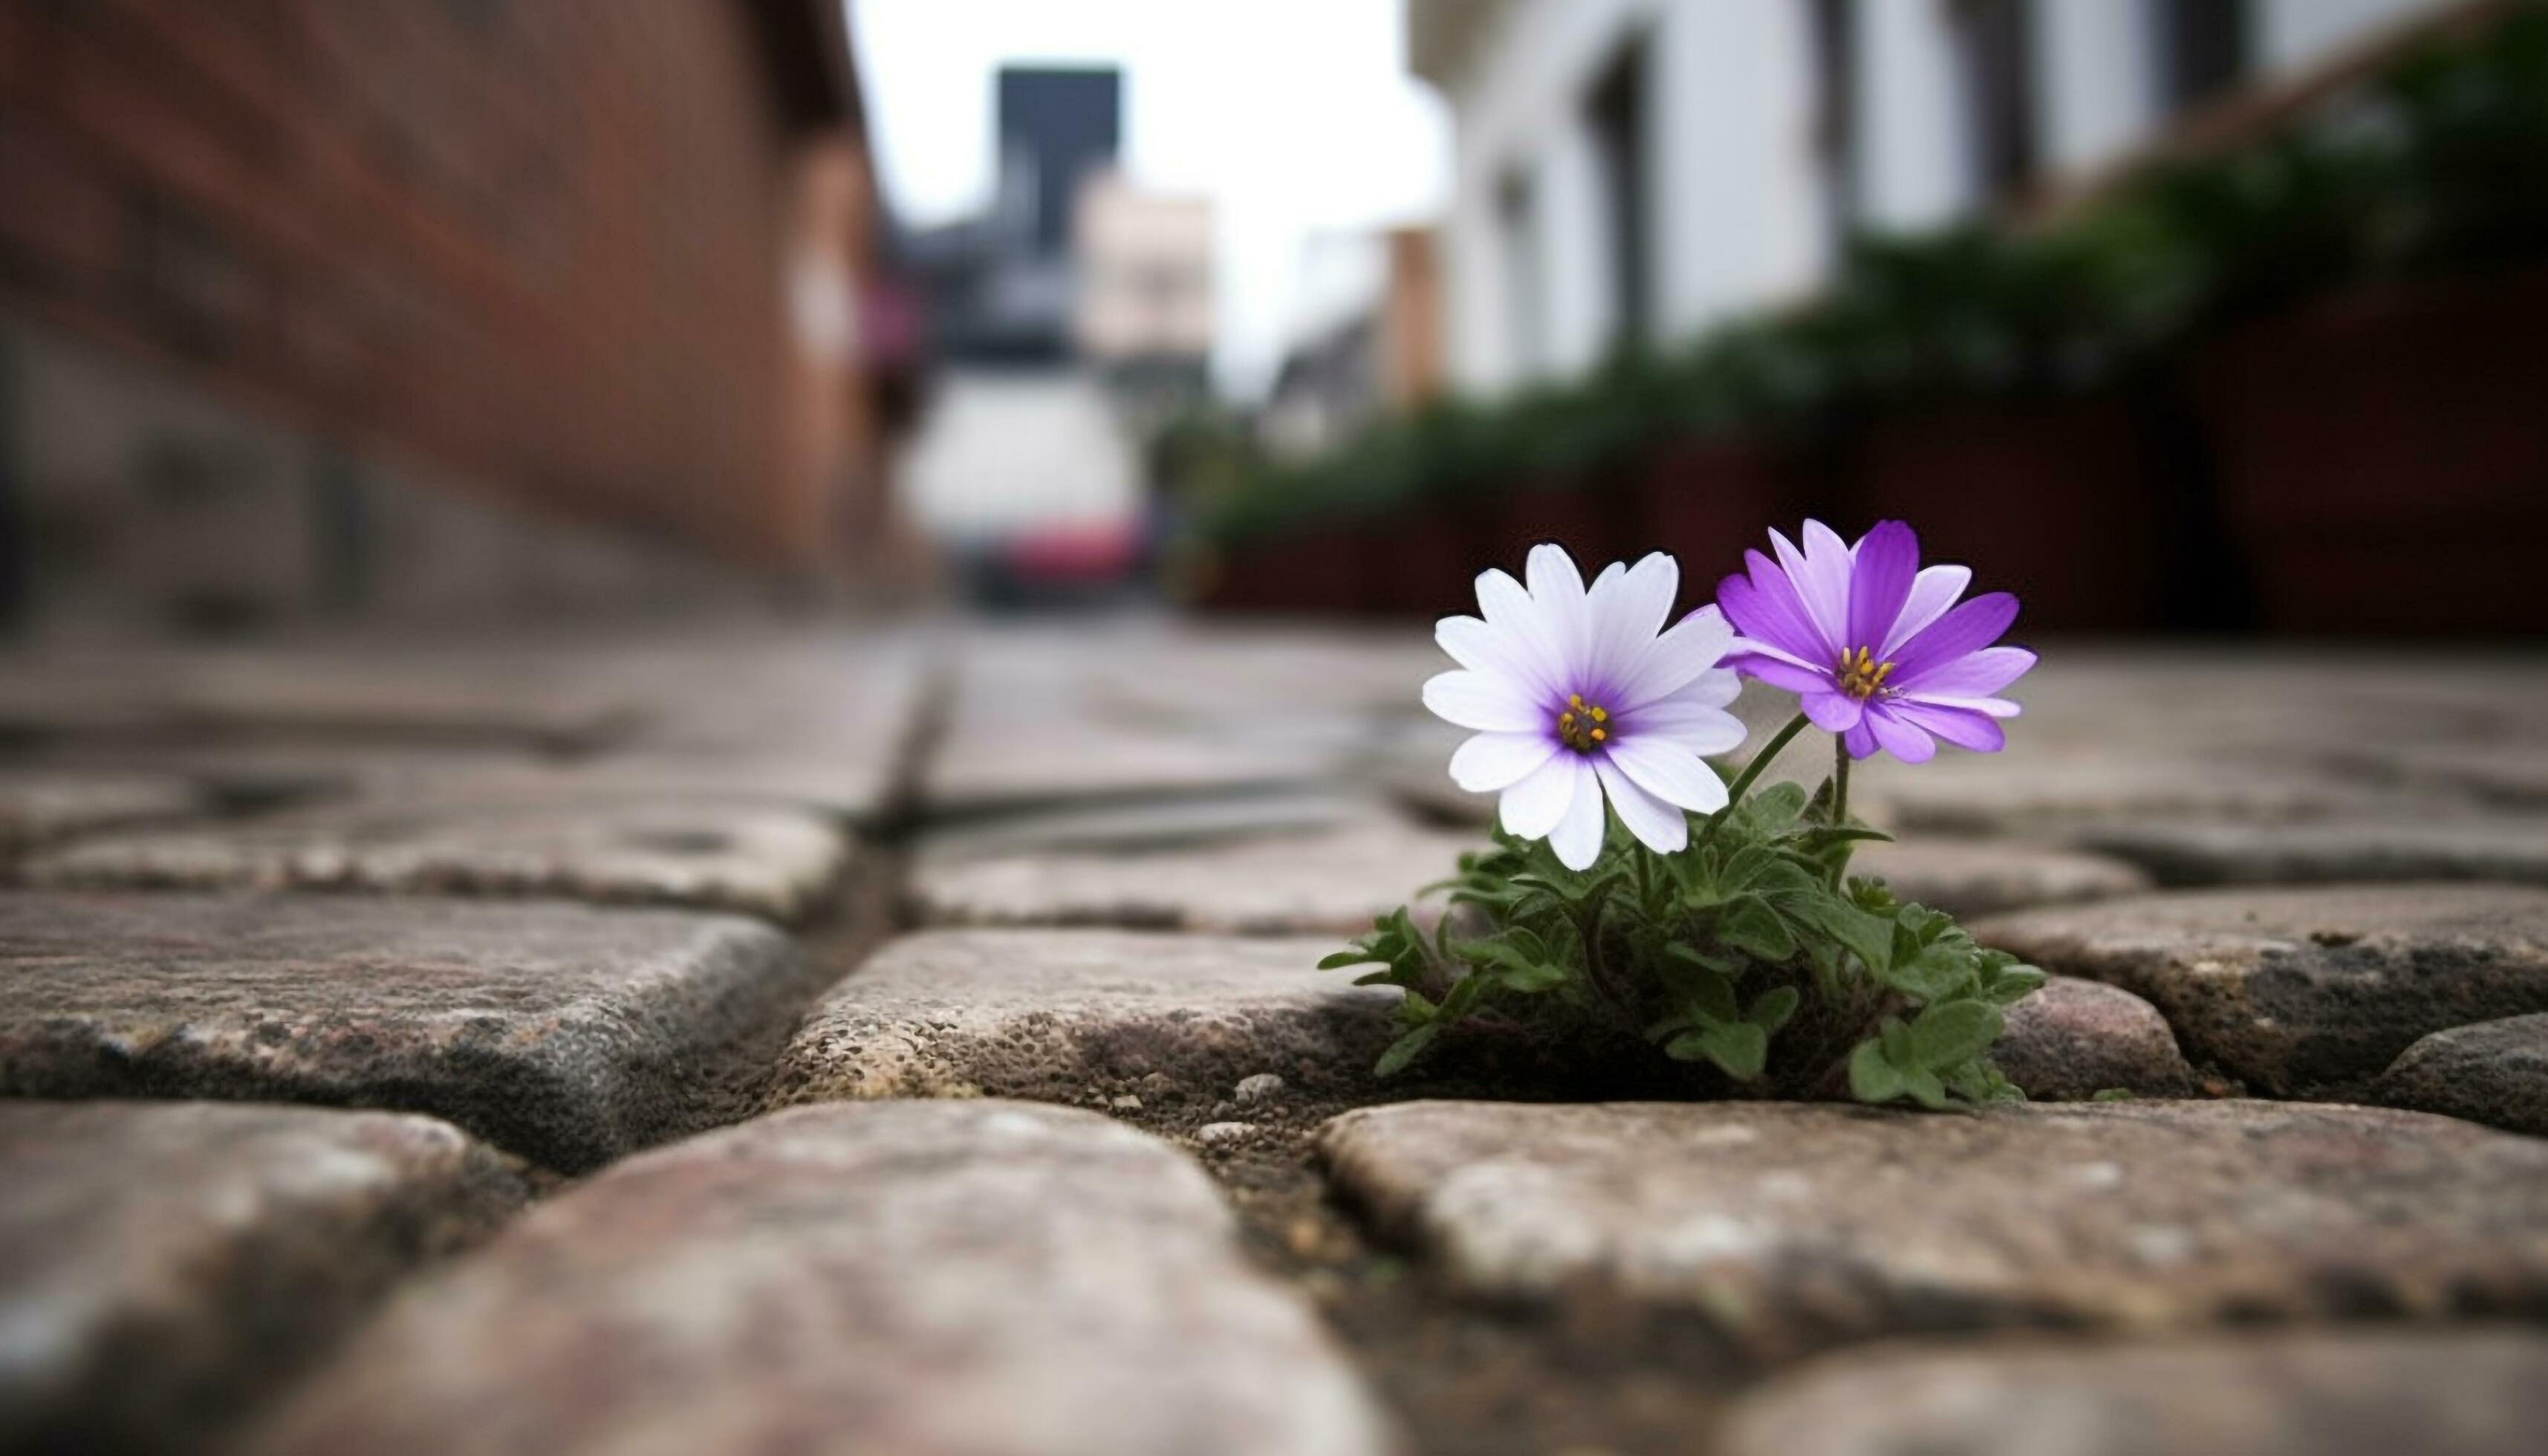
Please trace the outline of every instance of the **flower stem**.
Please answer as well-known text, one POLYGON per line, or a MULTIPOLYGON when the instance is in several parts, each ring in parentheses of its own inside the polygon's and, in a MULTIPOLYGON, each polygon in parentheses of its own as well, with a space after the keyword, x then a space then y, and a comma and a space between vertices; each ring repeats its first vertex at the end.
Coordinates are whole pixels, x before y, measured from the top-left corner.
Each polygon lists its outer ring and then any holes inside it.
POLYGON ((1693 850, 1705 846, 1725 819, 1737 808, 1752 785, 1770 764, 1809 723, 1809 719, 1800 712, 1780 729, 1749 762, 1730 786, 1726 805, 1711 817, 1692 846, 1693 850))
POLYGON ((1835 735, 1833 739, 1835 752, 1834 794, 1831 804, 1831 822, 1834 827, 1845 826, 1849 821, 1848 799, 1851 759, 1844 735, 1835 735))

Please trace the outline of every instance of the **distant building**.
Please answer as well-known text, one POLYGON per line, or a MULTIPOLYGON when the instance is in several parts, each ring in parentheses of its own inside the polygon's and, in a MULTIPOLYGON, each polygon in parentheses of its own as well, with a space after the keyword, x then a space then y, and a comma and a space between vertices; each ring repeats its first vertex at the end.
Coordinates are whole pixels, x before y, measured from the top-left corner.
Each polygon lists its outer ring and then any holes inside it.
POLYGON ((1409 0, 1410 68, 1442 90, 1454 111, 1459 164, 1446 231, 1448 352, 1459 384, 1488 390, 1579 371, 1632 338, 1684 336, 1729 315, 1809 292, 1825 278, 1848 231, 1916 229, 2079 182, 2153 137, 2178 115, 2243 83, 2293 74, 2451 0, 1409 0))
POLYGON ((1430 228, 1405 228, 1382 232, 1318 238, 1305 258, 1304 311, 1260 416, 1260 435, 1279 454, 1309 454, 1332 444, 1384 412, 1404 412, 1441 394, 1445 381, 1437 235, 1430 228))
POLYGON ((0 0, 0 558, 20 608, 41 622, 103 617, 205 628, 350 616, 432 619, 676 603, 774 578, 834 579, 884 548, 884 426, 878 202, 838 0, 558 0, 542 4, 85 5, 0 0))
POLYGON ((1214 215, 1209 199, 1145 192, 1112 169, 1088 175, 1080 185, 1074 222, 1075 287, 1073 333, 1079 358, 1099 368, 1122 400, 1152 418, 1207 392, 1216 330, 1214 295, 1214 215))
POLYGON ((1080 189, 1090 178, 1114 167, 1120 147, 1121 77, 1112 67, 1010 67, 1001 68, 995 80, 997 162, 991 208, 979 218, 913 233, 902 245, 902 256, 926 287, 932 341, 940 356, 959 363, 1057 364, 1070 358, 1075 298, 1071 217, 1080 189))

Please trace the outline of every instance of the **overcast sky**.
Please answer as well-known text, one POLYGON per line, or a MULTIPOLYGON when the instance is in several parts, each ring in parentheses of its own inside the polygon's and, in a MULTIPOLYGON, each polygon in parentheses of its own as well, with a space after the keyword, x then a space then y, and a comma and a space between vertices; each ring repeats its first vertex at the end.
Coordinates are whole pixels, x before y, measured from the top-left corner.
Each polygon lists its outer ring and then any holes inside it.
POLYGON ((884 187, 899 218, 916 225, 943 223, 980 210, 991 191, 992 75, 1004 62, 1114 62, 1125 71, 1125 162, 1136 182, 1164 190, 1207 193, 1216 201, 1221 342, 1216 368, 1225 388, 1251 397, 1270 379, 1296 300, 1304 242, 1317 233, 1435 219, 1448 192, 1451 163, 1448 119, 1436 95, 1405 71, 1399 0, 847 0, 884 187))

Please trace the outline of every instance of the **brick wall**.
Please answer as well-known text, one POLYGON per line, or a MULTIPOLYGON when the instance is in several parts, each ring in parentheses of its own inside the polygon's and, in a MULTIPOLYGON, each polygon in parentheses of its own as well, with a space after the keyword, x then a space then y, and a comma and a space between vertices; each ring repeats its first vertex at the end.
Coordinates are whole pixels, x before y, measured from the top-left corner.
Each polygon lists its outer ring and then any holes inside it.
POLYGON ((0 0, 0 304, 22 320, 136 361, 252 417, 346 450, 411 457, 490 503, 561 519, 634 526, 762 567, 811 568, 839 556, 845 524, 863 517, 841 493, 874 490, 872 432, 856 399, 856 362, 810 347, 788 289, 807 234, 843 247, 873 220, 853 115, 810 121, 791 99, 774 0, 0 0))

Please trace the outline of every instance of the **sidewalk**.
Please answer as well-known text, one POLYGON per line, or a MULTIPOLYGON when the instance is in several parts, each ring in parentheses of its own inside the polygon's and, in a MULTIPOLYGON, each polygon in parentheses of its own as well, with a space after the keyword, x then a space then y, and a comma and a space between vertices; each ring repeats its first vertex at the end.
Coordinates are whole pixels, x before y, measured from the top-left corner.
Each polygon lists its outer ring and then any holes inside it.
MULTIPOLYGON (((1455 793, 1441 768, 1458 737, 1416 706, 1440 655, 1422 635, 1132 624, 1067 631, 948 626, 583 643, 18 657, 0 675, 0 1446, 294 1451, 1384 1452, 2034 1450, 2054 1429, 2084 1450, 2526 1451, 2548 1413, 2548 1338, 2531 1325, 2548 1293, 2548 676, 2540 659, 2360 650, 2050 648, 2003 756, 1864 768, 1856 801, 1899 838, 1865 865, 2056 973, 2000 1047, 2035 1104, 1969 1118, 1763 1103, 1599 1102, 1445 1056, 1376 1083, 1396 995, 1312 965, 1482 840, 1493 804, 1455 793)), ((1827 767, 1801 745, 1774 773, 1811 781, 1827 767)), ((1739 707, 1763 730, 1788 709, 1768 693, 1739 707)))

